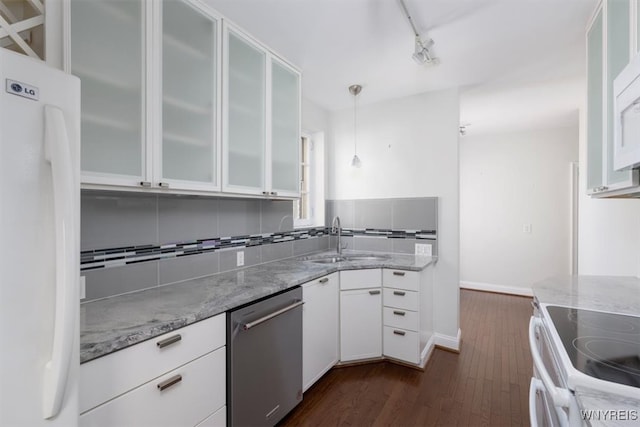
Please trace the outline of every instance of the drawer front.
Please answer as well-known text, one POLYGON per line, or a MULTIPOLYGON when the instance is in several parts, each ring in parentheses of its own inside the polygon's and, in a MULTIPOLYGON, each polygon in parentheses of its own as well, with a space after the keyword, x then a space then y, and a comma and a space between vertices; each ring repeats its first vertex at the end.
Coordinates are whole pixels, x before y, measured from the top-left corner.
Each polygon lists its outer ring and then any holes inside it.
POLYGON ((417 312, 402 309, 387 307, 383 307, 383 317, 384 325, 386 326, 414 331, 418 331, 419 318, 417 312))
POLYGON ((399 308, 407 310, 416 311, 418 310, 418 293, 413 291, 409 291, 398 289, 383 288, 383 305, 387 307, 399 308))
POLYGON ((415 291, 419 291, 419 272, 398 270, 384 269, 383 272, 383 285, 386 287, 415 291))
POLYGON ((383 332, 383 347, 384 355, 390 357, 410 363, 417 364, 419 363, 419 337, 416 332, 385 326, 383 332))
POLYGON ((79 425, 83 427, 93 427, 130 426, 134 427, 159 426, 194 426, 225 405, 226 397, 226 348, 223 347, 147 383, 92 410, 81 415, 79 425), (177 377, 182 379, 176 383, 177 377))
POLYGON ((224 406, 213 414, 208 417, 195 427, 226 427, 227 423, 226 422, 226 413, 228 407, 224 406))
POLYGON ((80 414, 128 391, 186 363, 225 345, 226 339, 226 318, 224 313, 204 320, 103 357, 81 364, 79 385, 80 393, 80 414))
POLYGON ((361 270, 349 270, 340 272, 340 289, 343 290, 362 289, 378 287, 382 287, 382 278, 381 269, 365 269, 361 270))

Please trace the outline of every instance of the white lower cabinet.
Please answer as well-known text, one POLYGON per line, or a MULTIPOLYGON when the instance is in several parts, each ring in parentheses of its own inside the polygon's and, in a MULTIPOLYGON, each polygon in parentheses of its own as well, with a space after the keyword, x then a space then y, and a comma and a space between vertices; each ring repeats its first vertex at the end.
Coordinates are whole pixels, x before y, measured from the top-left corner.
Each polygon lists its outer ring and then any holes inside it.
POLYGON ((97 426, 209 426, 226 424, 226 350, 225 313, 102 357, 83 364, 80 369, 80 416, 79 423, 80 427, 97 426))
POLYGON ((340 272, 340 360, 344 362, 365 359, 378 358, 382 356, 382 312, 381 269, 373 270, 353 270, 340 272))
POLYGON ((339 297, 338 272, 333 274, 317 279, 302 285, 304 306, 303 307, 303 391, 305 391, 338 362, 339 353, 338 348, 339 338, 339 297))
POLYGON ((383 352, 384 356, 408 363, 423 366, 433 346, 432 297, 432 288, 433 272, 432 267, 428 266, 422 272, 393 270, 389 269, 383 270, 383 352))

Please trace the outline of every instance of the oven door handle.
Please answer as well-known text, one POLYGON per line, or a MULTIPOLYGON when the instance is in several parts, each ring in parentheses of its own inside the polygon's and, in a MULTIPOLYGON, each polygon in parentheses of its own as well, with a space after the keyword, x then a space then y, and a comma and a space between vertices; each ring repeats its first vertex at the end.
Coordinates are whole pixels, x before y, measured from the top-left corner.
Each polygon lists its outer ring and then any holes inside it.
POLYGON ((571 395, 569 390, 555 386, 543 362, 537 346, 535 337, 536 329, 543 327, 541 319, 536 317, 532 316, 529 325, 529 339, 530 349, 534 365, 540 376, 545 389, 546 389, 549 394, 554 405, 558 407, 567 408, 570 406, 571 395))
POLYGON ((539 379, 532 377, 531 379, 529 393, 529 411, 530 421, 531 427, 538 427, 539 425, 537 417, 537 410, 536 399, 537 393, 541 393, 544 392, 544 385, 539 379))
POLYGON ((247 323, 241 325, 242 329, 246 331, 277 316, 301 306, 304 304, 304 301, 297 301, 297 302, 264 316, 254 321, 247 323))

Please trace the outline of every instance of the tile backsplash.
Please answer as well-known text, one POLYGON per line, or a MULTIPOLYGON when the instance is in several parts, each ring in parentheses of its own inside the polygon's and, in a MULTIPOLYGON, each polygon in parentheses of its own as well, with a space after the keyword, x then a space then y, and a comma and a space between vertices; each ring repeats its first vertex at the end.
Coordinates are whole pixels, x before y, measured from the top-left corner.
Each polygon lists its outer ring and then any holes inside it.
POLYGON ((305 254, 334 247, 336 238, 328 235, 332 217, 340 215, 344 241, 349 249, 391 252, 414 253, 415 243, 429 243, 437 255, 437 198, 346 200, 326 200, 326 226, 302 229, 293 229, 293 202, 250 199, 205 198, 181 196, 83 191, 81 201, 81 274, 86 277, 86 301, 112 296, 236 269, 237 251, 244 250, 244 267, 305 254))

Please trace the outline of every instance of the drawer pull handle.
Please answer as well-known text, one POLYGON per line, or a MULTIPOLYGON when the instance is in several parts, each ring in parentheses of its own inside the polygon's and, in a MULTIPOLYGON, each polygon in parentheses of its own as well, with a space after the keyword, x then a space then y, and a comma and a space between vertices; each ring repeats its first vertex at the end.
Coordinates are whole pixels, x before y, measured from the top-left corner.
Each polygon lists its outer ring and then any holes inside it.
POLYGON ((323 283, 321 284, 327 283, 329 279, 327 278, 323 278, 319 280, 319 283, 323 283))
POLYGON ((175 343, 181 341, 182 338, 180 334, 177 334, 162 340, 156 343, 158 348, 163 348, 175 343))
POLYGON ((401 316, 405 316, 406 313, 402 311, 393 311, 393 314, 396 315, 401 316))
POLYGON ((182 381, 182 376, 178 374, 158 384, 157 383, 157 388, 161 391, 163 391, 172 386, 182 381))
POLYGON ((393 274, 395 276, 405 276, 405 272, 394 271, 393 274))
POLYGON ((404 336, 405 334, 405 332, 403 331, 395 330, 392 332, 396 335, 404 336))
POLYGON ((369 293, 371 295, 376 295, 380 294, 380 291, 378 290, 370 290, 369 293))
POLYGON ((406 293, 402 291, 394 291, 393 294, 397 296, 405 296, 406 293))

